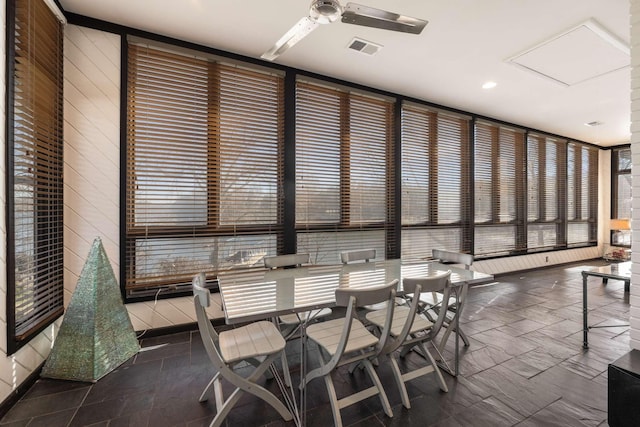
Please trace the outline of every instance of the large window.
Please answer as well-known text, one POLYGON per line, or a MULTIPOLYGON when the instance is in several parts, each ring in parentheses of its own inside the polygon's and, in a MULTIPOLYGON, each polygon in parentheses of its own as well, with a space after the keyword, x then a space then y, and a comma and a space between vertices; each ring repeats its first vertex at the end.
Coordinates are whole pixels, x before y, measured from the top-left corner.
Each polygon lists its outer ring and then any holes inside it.
POLYGON ((530 134, 527 140, 527 245, 528 251, 551 249, 564 245, 566 241, 565 228, 566 204, 562 202, 566 201, 566 141, 542 135, 530 134))
POLYGON ((631 190, 632 186, 631 179, 631 149, 627 147, 612 150, 613 193, 613 201, 611 213, 612 218, 631 219, 631 190))
POLYGON ((12 60, 8 64, 8 96, 9 100, 7 128, 8 133, 7 220, 7 274, 8 352, 12 353, 63 313, 63 40, 63 24, 42 0, 17 0, 8 2, 8 46, 12 60))
POLYGON ((387 202, 393 174, 393 103, 386 100, 308 82, 298 81, 296 91, 296 213, 297 251, 311 253, 313 263, 334 263, 339 261, 339 251, 360 248, 376 248, 378 258, 385 258, 388 226, 393 215, 392 204, 387 202))
MULTIPOLYGON (((627 147, 612 149, 612 194, 611 219, 631 220, 631 215, 632 186, 631 177, 631 149, 627 147)), ((631 246, 631 230, 612 230, 611 235, 611 245, 631 246)))
POLYGON ((288 252, 309 253, 313 263, 338 263, 340 250, 375 248, 378 258, 425 258, 436 248, 469 253, 480 259, 596 244, 598 150, 591 146, 428 105, 360 87, 349 87, 290 70, 280 72, 266 67, 210 57, 204 53, 143 43, 138 39, 128 44, 127 114, 125 170, 125 222, 123 282, 128 298, 146 297, 186 290, 194 272, 206 271, 212 279, 219 270, 263 266, 263 256, 288 252))
POLYGON ((523 130, 509 128, 488 122, 477 122, 475 129, 475 182, 474 205, 475 217, 474 256, 490 256, 510 254, 526 250, 526 241, 524 233, 524 201, 525 139, 523 130))
POLYGON ((469 161, 469 118, 406 103, 402 109, 402 241, 402 257, 429 257, 433 248, 467 252, 471 249, 468 235, 469 225, 469 161))
POLYGON ((153 286, 170 292, 189 282, 194 272, 207 271, 214 275, 218 270, 249 267, 261 263, 264 255, 275 254, 281 225, 281 200, 283 125, 283 80, 281 76, 195 56, 178 54, 143 45, 129 44, 129 51, 126 195, 126 289, 129 296, 145 296, 153 286))
POLYGON ((573 142, 568 144, 567 159, 567 171, 568 175, 567 184, 567 245, 572 246, 583 245, 597 242, 598 181, 598 150, 593 147, 573 142))

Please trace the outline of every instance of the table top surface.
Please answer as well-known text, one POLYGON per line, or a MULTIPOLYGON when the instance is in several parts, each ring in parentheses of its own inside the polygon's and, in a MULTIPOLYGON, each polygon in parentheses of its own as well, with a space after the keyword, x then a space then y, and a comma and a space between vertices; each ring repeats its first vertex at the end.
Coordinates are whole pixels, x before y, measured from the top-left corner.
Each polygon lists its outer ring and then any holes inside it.
POLYGON ((451 270, 451 284, 455 286, 483 283, 493 280, 492 275, 449 265, 425 261, 406 261, 395 259, 383 261, 344 265, 315 265, 295 268, 275 270, 256 269, 231 271, 219 274, 218 279, 220 292, 225 311, 226 322, 230 324, 261 319, 286 314, 333 306, 335 302, 335 290, 339 287, 361 288, 382 285, 396 279, 400 279, 398 292, 402 292, 402 278, 415 278, 431 276, 443 271, 451 270))
POLYGON ((590 268, 582 271, 582 275, 587 275, 624 280, 629 280, 631 276, 631 261, 626 261, 628 262, 614 263, 609 265, 597 267, 590 268))

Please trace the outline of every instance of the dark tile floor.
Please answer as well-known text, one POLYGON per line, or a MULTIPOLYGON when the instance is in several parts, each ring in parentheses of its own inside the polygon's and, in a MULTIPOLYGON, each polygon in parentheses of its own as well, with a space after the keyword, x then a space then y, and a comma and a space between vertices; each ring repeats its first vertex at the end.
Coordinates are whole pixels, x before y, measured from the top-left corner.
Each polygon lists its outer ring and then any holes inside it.
MULTIPOLYGON (((461 374, 457 379, 444 374, 449 386, 449 393, 441 393, 432 375, 412 381, 408 387, 413 409, 403 409, 390 372, 385 363, 380 363, 379 372, 394 410, 394 418, 386 418, 376 397, 342 410, 344 424, 354 426, 585 426, 607 426, 607 365, 629 350, 628 327, 591 330, 590 350, 582 351, 582 286, 580 271, 585 265, 598 265, 599 260, 572 265, 502 276, 496 284, 471 288, 463 320, 463 328, 472 341, 470 347, 462 349, 461 374)), ((194 426, 209 425, 215 409, 212 401, 202 404, 198 403, 198 396, 213 374, 198 334, 194 331, 143 339, 143 351, 95 384, 40 379, 0 422, 0 426, 194 426)), ((628 296, 624 291, 622 282, 611 281, 605 286, 595 278, 590 278, 590 323, 622 324, 627 322, 629 313, 628 296)), ((281 421, 274 410, 249 396, 244 396, 225 422, 230 426, 293 425, 281 421)), ((325 426, 333 424, 323 381, 317 380, 309 385, 308 426, 325 426)), ((366 381, 362 371, 352 375, 341 369, 334 377, 339 396, 342 391, 360 386, 366 381)), ((299 347, 294 341, 287 350, 294 361, 299 347)), ((277 393, 277 387, 273 380, 264 380, 265 386, 277 393)), ((405 363, 423 363, 416 355, 411 355, 405 363)), ((454 343, 451 339, 448 344, 448 357, 454 343)))

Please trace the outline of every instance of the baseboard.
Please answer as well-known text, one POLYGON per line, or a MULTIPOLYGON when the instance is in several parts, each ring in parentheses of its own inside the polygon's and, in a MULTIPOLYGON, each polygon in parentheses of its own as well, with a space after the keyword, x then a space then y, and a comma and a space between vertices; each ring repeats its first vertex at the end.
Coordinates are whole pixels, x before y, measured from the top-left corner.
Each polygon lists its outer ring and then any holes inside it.
POLYGON ((26 393, 36 381, 40 378, 40 374, 45 362, 43 362, 14 390, 12 392, 5 400, 0 403, 0 419, 2 419, 9 411, 26 393))

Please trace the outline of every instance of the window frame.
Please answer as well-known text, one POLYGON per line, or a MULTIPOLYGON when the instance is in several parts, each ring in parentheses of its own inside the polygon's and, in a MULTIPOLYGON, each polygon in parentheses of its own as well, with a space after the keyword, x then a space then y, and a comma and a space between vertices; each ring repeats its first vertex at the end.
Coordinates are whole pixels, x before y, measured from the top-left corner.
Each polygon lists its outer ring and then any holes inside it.
MULTIPOLYGON (((206 113, 207 117, 206 154, 203 160, 206 164, 206 223, 197 225, 190 224, 162 226, 137 225, 133 212, 135 204, 137 187, 134 177, 134 137, 135 119, 128 120, 125 125, 128 129, 125 141, 127 155, 123 158, 125 178, 123 185, 125 213, 123 224, 122 249, 124 253, 121 286, 125 302, 189 295, 191 291, 190 284, 190 273, 177 271, 174 275, 168 273, 157 279, 153 278, 138 280, 136 273, 136 242, 148 242, 166 240, 212 239, 215 243, 225 238, 235 239, 252 238, 258 239, 262 236, 273 241, 274 252, 282 240, 283 218, 283 163, 284 137, 284 79, 281 73, 274 73, 259 67, 253 67, 222 60, 216 57, 200 54, 195 57, 179 49, 168 49, 134 39, 123 44, 127 52, 127 63, 124 67, 128 73, 136 74, 130 59, 135 53, 136 46, 141 45, 155 52, 165 52, 176 60, 197 61, 207 67, 206 113), (223 224, 221 218, 223 202, 223 193, 220 188, 223 172, 236 170, 221 167, 225 153, 221 147, 228 141, 220 134, 225 130, 235 129, 233 123, 219 126, 225 98, 221 98, 223 89, 232 94, 244 95, 231 84, 227 89, 222 88, 224 77, 220 74, 237 69, 236 78, 263 76, 265 80, 273 79, 276 86, 275 115, 277 120, 275 155, 276 192, 272 195, 276 211, 272 222, 247 224, 223 224)), ((135 114, 132 108, 135 89, 131 83, 136 78, 129 76, 125 78, 127 93, 126 110, 132 118, 135 114)), ((212 289, 217 287, 215 270, 209 269, 207 285, 212 289)), ((237 253, 240 254, 251 246, 240 243, 237 253)), ((228 145, 232 145, 237 135, 229 133, 228 145)))
MULTIPOLYGON (((7 81, 6 108, 6 164, 7 296, 7 354, 13 354, 50 325, 64 313, 63 212, 63 165, 63 74, 64 16, 52 6, 42 1, 24 1, 35 14, 51 13, 48 25, 29 20, 24 25, 25 32, 35 31, 46 31, 45 27, 56 28, 55 34, 46 32, 40 37, 53 43, 57 49, 49 59, 54 63, 39 60, 40 68, 48 65, 49 78, 55 79, 44 89, 39 85, 39 108, 32 108, 32 114, 26 114, 14 105, 18 92, 15 87, 21 83, 15 66, 18 56, 16 31, 18 20, 18 0, 9 0, 6 4, 7 81), (31 301, 37 308, 35 316, 21 315, 17 307, 19 301, 16 270, 18 266, 17 251, 20 239, 16 236, 21 222, 16 220, 16 214, 22 205, 18 202, 15 190, 17 169, 20 164, 29 161, 29 165, 44 166, 40 169, 26 168, 32 174, 20 176, 34 179, 33 222, 33 269, 35 291, 31 301), (29 131, 15 132, 16 122, 26 115, 39 123, 39 136, 30 138, 29 131), (27 150, 21 155, 17 149, 19 140, 32 149, 32 154, 27 150), (47 104, 42 102, 43 92, 49 95, 47 104), (47 112, 42 104, 50 108, 47 112), (46 130, 41 129, 44 121, 46 130), (44 255, 44 259, 36 254, 44 255)), ((29 98, 30 86, 25 86, 29 89, 20 91, 22 104, 35 105, 34 97, 29 98)), ((43 46, 40 38, 40 44, 30 44, 30 48, 51 53, 50 46, 43 46)), ((45 85, 47 79, 41 77, 38 84, 45 85)))
MULTIPOLYGON (((630 146, 624 146, 622 147, 616 147, 611 150, 611 198, 610 219, 619 219, 618 212, 620 193, 618 182, 620 176, 627 175, 631 177, 632 171, 631 161, 628 169, 619 169, 619 153, 622 151, 629 151, 629 156, 631 156, 631 150, 630 146)), ((616 234, 629 235, 629 242, 631 241, 630 236, 632 230, 610 230, 610 244, 613 245, 616 238, 616 234)), ((630 248, 631 244, 627 245, 618 243, 615 243, 615 246, 626 247, 630 248)), ((622 217, 630 220, 631 218, 622 217)))

